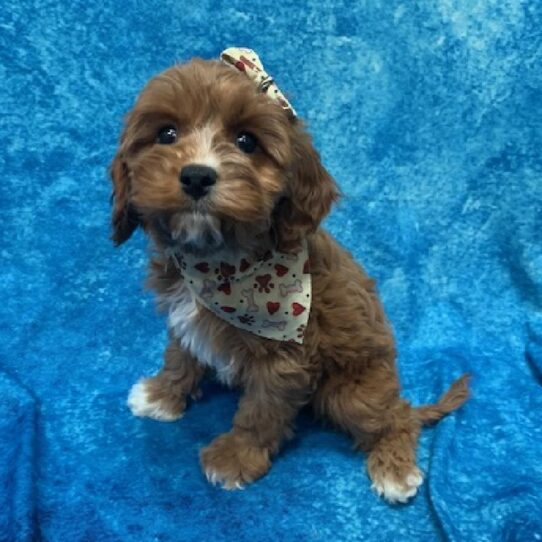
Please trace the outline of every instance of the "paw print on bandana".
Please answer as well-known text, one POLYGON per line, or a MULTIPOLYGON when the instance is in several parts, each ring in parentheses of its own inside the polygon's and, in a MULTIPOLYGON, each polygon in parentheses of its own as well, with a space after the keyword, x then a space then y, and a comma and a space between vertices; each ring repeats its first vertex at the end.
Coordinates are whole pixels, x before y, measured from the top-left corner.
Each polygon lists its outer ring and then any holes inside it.
POLYGON ((296 328, 297 333, 297 337, 298 339, 302 339, 304 335, 306 329, 306 325, 303 324, 303 325, 298 326, 297 330, 296 328))
POLYGON ((246 314, 242 316, 237 317, 239 318, 237 319, 243 324, 250 326, 253 324, 254 324, 255 320, 253 316, 251 315, 246 314))
POLYGON ((194 267, 196 270, 203 274, 207 274, 209 271, 209 266, 208 262, 202 261, 195 264, 194 267))
POLYGON ((221 262, 219 268, 215 268, 214 272, 218 281, 221 282, 217 289, 227 295, 231 295, 231 281, 236 279, 235 278, 236 267, 228 264, 224 262, 221 262))
POLYGON ((219 281, 229 282, 235 279, 236 267, 221 261, 219 269, 215 269, 215 273, 219 281))
POLYGON ((256 276, 255 279, 256 283, 254 284, 254 288, 258 290, 259 293, 270 293, 271 289, 275 287, 274 283, 271 282, 272 278, 271 274, 256 276))

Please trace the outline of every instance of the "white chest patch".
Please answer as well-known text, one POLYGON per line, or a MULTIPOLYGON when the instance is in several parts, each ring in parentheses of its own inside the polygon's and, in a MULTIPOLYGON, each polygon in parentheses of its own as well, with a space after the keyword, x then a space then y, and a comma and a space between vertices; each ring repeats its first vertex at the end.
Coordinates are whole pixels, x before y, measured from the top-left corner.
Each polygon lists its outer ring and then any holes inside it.
POLYGON ((196 303, 193 294, 184 284, 180 283, 178 289, 160 297, 161 302, 169 305, 168 326, 174 337, 178 339, 181 346, 193 356, 202 364, 215 369, 218 379, 225 384, 231 385, 234 377, 233 360, 227 360, 214 350, 211 340, 199 320, 199 313, 200 309, 196 303))

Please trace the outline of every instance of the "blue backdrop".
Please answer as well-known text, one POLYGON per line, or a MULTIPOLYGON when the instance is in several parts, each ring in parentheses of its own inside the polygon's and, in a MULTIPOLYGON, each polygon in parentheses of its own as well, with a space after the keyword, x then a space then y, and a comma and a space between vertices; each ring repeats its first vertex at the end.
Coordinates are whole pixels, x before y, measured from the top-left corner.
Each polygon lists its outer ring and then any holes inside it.
POLYGON ((5 541, 304 541, 390 540, 519 541, 542 540, 542 212, 542 3, 517 0, 398 0, 243 2, 238 0, 52 1, 7 0, 0 11, 0 540, 5 541), (427 479, 418 497, 410 505, 390 507, 371 494, 362 456, 354 452, 347 437, 314 424, 302 414, 297 438, 284 449, 268 476, 242 492, 226 492, 208 485, 198 469, 198 450, 229 425, 239 396, 212 383, 180 423, 166 424, 133 418, 125 405, 126 393, 138 377, 158 370, 166 338, 165 323, 142 286, 147 258, 142 234, 117 251, 109 243, 110 187, 106 169, 114 152, 123 116, 148 78, 171 64, 198 55, 212 59, 228 45, 254 47, 309 125, 325 162, 345 193, 326 225, 352 251, 376 279, 400 347, 399 365, 405 395, 415 403, 431 401, 464 370, 472 373, 473 398, 464 408, 421 436, 418 459, 427 479))

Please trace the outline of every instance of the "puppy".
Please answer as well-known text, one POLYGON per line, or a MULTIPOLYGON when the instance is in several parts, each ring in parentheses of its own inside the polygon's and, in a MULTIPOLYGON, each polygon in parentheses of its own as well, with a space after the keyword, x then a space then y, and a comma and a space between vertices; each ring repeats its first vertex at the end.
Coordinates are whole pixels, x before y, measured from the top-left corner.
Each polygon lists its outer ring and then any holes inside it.
POLYGON ((416 493, 423 479, 414 454, 420 428, 457 408, 468 398, 467 377, 459 378, 437 404, 415 408, 400 397, 394 341, 373 282, 344 248, 319 226, 338 197, 337 185, 323 166, 302 123, 251 49, 229 49, 222 54, 222 62, 197 60, 168 69, 149 82, 128 115, 111 171, 113 182, 113 242, 124 243, 140 225, 149 236, 153 248, 149 284, 157 293, 159 305, 168 311, 169 341, 162 370, 154 377, 141 379, 131 390, 128 401, 133 414, 170 422, 182 417, 189 399, 198 397, 200 380, 209 372, 229 386, 242 388, 243 394, 230 431, 219 436, 201 451, 200 462, 207 479, 228 489, 240 488, 266 474, 284 439, 291 437, 297 412, 309 404, 315 413, 351 435, 357 448, 367 453, 367 470, 376 493, 391 502, 405 502, 416 493))

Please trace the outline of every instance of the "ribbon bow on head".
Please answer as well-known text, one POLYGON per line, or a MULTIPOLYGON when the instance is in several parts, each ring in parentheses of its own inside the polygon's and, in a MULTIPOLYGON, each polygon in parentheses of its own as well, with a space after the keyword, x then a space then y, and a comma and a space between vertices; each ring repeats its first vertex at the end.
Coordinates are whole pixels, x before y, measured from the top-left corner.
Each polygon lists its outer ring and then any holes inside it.
POLYGON ((253 50, 246 48, 229 48, 220 53, 220 59, 227 64, 246 74, 247 77, 256 83, 259 91, 266 94, 280 105, 290 116, 295 117, 297 116, 296 112, 290 103, 283 94, 275 83, 271 76, 266 72, 258 56, 253 50))

